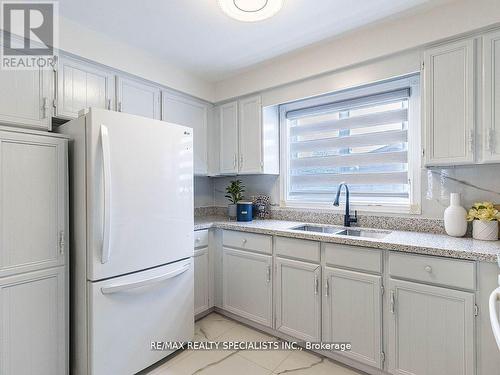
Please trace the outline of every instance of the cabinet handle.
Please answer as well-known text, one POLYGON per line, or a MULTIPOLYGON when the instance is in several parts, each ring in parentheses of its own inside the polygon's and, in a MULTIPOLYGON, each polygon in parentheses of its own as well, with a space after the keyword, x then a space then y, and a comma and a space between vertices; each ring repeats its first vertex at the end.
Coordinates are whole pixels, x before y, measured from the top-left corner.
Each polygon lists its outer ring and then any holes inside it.
POLYGON ((267 283, 270 283, 271 279, 271 267, 272 266, 268 265, 267 270, 266 279, 267 283))
POLYGON ((111 99, 107 99, 106 102, 106 106, 108 110, 111 110, 111 99))
POLYGON ((240 155, 239 162, 240 162, 239 167, 240 171, 243 167, 243 163, 244 159, 243 160, 243 155, 240 155))
POLYGON ((486 150, 491 152, 492 154, 495 150, 494 149, 494 140, 493 135, 494 137, 494 133, 493 129, 489 128, 487 131, 486 148, 486 150))
POLYGON ((390 311, 393 315, 395 312, 395 295, 394 291, 391 291, 390 296, 390 311))
POLYGON ((314 280, 314 294, 317 295, 319 294, 319 280, 317 275, 315 275, 314 280))
POLYGON ((328 297, 330 293, 329 292, 329 279, 325 279, 325 296, 328 297))
POLYGON ((432 267, 428 265, 426 266, 424 267, 426 268, 424 268, 426 272, 431 273, 432 271, 432 267))
POLYGON ((237 156, 238 155, 234 154, 233 161, 233 169, 236 169, 237 167, 237 156))
POLYGON ((65 235, 64 231, 60 231, 59 234, 59 251, 61 255, 64 255, 65 247, 65 235))
POLYGON ((121 100, 118 104, 118 112, 122 112, 122 103, 121 100))
POLYGON ((472 129, 470 130, 469 131, 469 140, 468 138, 469 144, 469 149, 470 153, 474 153, 474 130, 472 129))
POLYGON ((47 118, 47 114, 48 104, 47 106, 48 101, 47 97, 43 97, 42 102, 42 119, 43 119, 47 118))

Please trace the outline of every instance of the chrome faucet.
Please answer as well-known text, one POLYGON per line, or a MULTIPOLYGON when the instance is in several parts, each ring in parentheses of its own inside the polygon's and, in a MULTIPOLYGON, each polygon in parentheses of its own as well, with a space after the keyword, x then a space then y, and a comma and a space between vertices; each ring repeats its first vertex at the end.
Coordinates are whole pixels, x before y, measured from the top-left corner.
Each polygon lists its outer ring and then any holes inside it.
POLYGON ((335 200, 333 204, 335 206, 339 206, 339 203, 341 191, 343 186, 345 187, 346 193, 345 215, 344 216, 344 226, 346 227, 350 227, 352 222, 353 223, 357 223, 357 212, 355 209, 355 216, 351 218, 350 212, 349 191, 349 189, 346 183, 340 183, 337 191, 335 200))

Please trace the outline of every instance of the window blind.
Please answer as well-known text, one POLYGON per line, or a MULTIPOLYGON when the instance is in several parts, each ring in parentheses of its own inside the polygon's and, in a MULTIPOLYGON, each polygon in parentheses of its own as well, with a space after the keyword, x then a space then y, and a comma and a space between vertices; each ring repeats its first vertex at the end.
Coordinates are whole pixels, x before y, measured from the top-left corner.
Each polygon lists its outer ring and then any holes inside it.
POLYGON ((331 200, 340 182, 348 183, 354 200, 358 201, 375 202, 399 202, 404 203, 409 201, 408 165, 408 117, 410 89, 406 88, 305 108, 285 112, 286 119, 288 150, 288 181, 287 194, 289 200, 325 201, 331 200))

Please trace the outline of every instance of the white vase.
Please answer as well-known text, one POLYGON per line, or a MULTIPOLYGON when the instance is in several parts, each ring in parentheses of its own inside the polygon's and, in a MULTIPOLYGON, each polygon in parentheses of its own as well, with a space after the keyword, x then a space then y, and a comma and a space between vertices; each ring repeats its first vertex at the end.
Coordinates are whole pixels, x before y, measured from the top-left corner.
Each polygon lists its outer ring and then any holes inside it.
POLYGON ((235 204, 229 204, 228 207, 228 217, 231 219, 236 219, 237 215, 237 205, 235 204))
POLYGON ((445 210, 444 214, 444 218, 445 230, 448 235, 456 237, 461 237, 465 235, 467 230, 467 219, 466 221, 467 211, 460 204, 460 193, 450 193, 450 206, 445 210))
POLYGON ((498 240, 499 228, 498 221, 493 221, 473 220, 473 237, 474 239, 490 241, 494 241, 498 240))

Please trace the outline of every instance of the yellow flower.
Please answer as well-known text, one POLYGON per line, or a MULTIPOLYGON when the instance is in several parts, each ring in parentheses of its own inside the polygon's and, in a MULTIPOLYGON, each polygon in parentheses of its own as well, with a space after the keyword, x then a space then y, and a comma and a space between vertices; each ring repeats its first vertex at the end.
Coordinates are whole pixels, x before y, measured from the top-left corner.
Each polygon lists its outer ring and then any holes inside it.
POLYGON ((494 207, 493 203, 489 202, 476 202, 473 206, 469 211, 467 216, 467 220, 470 221, 476 220, 491 221, 495 220, 500 221, 500 212, 496 209, 494 207))

